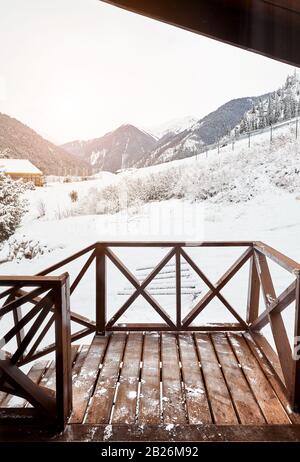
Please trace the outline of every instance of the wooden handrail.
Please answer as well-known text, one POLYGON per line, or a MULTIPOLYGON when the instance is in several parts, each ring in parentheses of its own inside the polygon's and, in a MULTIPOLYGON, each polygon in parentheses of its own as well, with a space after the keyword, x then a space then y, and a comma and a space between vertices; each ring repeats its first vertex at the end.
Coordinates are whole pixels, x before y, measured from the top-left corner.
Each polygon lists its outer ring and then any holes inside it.
POLYGON ((300 264, 268 245, 263 242, 255 241, 253 244, 254 249, 265 256, 269 258, 282 267, 293 274, 297 274, 300 270, 300 264))
POLYGON ((146 247, 144 248, 151 247, 253 247, 253 241, 100 241, 96 243, 105 247, 146 247))

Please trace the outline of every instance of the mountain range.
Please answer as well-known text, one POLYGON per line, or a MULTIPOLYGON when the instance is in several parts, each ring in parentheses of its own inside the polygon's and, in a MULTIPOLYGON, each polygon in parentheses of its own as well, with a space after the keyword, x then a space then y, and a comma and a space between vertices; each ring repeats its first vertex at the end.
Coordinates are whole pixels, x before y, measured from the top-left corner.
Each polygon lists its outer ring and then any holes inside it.
POLYGON ((76 140, 57 146, 43 138, 31 129, 17 120, 6 115, 0 113, 0 157, 25 158, 29 159, 46 174, 64 174, 73 173, 86 174, 103 170, 113 172, 132 167, 136 168, 143 167, 192 156, 204 150, 206 146, 213 144, 229 136, 267 126, 278 121, 293 117, 300 112, 300 82, 296 74, 287 77, 284 85, 274 92, 258 96, 247 97, 230 100, 211 113, 200 119, 190 116, 180 119, 176 119, 161 125, 145 130, 130 124, 123 125, 103 136, 89 140, 76 140))
POLYGON ((192 116, 181 117, 172 119, 162 123, 152 126, 149 128, 145 128, 145 132, 146 131, 151 134, 156 138, 160 140, 164 137, 166 137, 171 134, 175 134, 180 132, 190 127, 197 122, 199 118, 192 116))
POLYGON ((86 141, 75 141, 62 145, 63 149, 81 159, 87 160, 92 167, 97 170, 102 170, 114 172, 121 169, 131 167, 137 164, 149 154, 155 147, 158 140, 148 133, 132 125, 128 124, 121 126, 112 132, 108 133, 102 137, 86 141))
POLYGON ((193 117, 187 117, 175 120, 149 130, 152 134, 131 125, 123 125, 115 130, 99 138, 86 141, 75 141, 62 145, 63 149, 76 156, 87 161, 95 170, 105 170, 113 172, 130 167, 142 167, 187 157, 194 155, 206 145, 214 143, 229 133, 241 120, 244 114, 261 98, 267 95, 256 97, 248 97, 231 100, 206 116, 199 120, 193 117))

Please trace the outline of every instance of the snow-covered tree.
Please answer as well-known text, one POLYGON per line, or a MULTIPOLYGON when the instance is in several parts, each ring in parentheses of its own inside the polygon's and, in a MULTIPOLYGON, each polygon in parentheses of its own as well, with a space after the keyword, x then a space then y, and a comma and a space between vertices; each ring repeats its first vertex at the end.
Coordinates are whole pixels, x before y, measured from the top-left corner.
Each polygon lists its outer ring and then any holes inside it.
POLYGON ((27 209, 27 200, 22 196, 27 187, 21 180, 15 181, 9 177, 0 172, 0 242, 5 240, 14 233, 27 209))
POLYGON ((258 108, 258 128, 265 128, 266 125, 265 114, 264 104, 260 97, 258 108))
POLYGON ((300 115, 300 81, 296 71, 292 75, 288 75, 284 85, 265 98, 266 99, 261 98, 256 102, 250 110, 246 112, 238 126, 238 133, 242 133, 264 128, 281 121, 288 120, 297 116, 300 115))

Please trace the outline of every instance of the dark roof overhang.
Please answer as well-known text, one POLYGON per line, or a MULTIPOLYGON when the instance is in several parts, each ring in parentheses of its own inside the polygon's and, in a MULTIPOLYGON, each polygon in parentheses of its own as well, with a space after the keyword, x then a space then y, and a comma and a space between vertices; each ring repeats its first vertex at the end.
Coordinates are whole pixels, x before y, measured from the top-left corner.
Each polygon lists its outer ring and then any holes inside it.
POLYGON ((296 66, 300 66, 300 0, 101 0, 114 5, 148 17, 162 21, 220 41, 296 66))

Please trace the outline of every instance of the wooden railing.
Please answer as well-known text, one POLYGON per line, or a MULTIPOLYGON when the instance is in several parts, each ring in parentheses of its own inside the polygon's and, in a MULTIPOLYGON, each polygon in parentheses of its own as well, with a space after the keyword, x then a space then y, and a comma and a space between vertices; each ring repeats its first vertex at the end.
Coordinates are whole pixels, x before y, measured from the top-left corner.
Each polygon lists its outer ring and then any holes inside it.
MULTIPOLYGON (((69 277, 66 273, 60 276, 20 276, 0 276, 0 286, 9 288, 0 294, 1 299, 6 298, 5 302, 0 310, 1 326, 7 324, 6 319, 10 314, 13 319, 13 326, 7 327, 4 334, 0 340, 0 391, 21 397, 28 401, 34 408, 25 408, 26 416, 35 416, 36 412, 42 416, 46 422, 56 423, 59 427, 64 425, 72 409, 71 372, 70 310, 69 305, 69 277), (55 352, 56 382, 56 392, 46 388, 40 387, 31 381, 21 368, 22 365, 32 362, 36 356, 36 351, 51 326, 54 326, 54 344, 50 349, 55 352), (9 352, 4 351, 4 347, 15 340, 13 351, 9 352), (26 312, 22 312, 22 306, 26 312), (45 325, 47 317, 49 318, 45 325)), ((2 418, 10 415, 9 409, 6 413, 2 410, 2 418)))
MULTIPOLYGON (((298 409, 300 402, 300 370, 299 361, 293 354, 281 314, 288 305, 295 301, 295 339, 300 336, 299 304, 300 300, 300 265, 268 246, 260 242, 237 241, 237 242, 100 242, 88 247, 41 272, 36 276, 10 276, 0 277, 0 286, 9 286, 0 296, 5 302, 0 311, 0 318, 11 313, 13 317, 13 327, 4 334, 0 342, 1 351, 14 338, 16 343, 13 351, 0 358, 0 390, 26 398, 36 410, 63 426, 70 414, 72 406, 71 361, 70 344, 92 334, 104 335, 108 331, 246 331, 260 344, 263 351, 269 357, 270 365, 274 364, 271 351, 258 332, 268 324, 270 324, 282 371, 275 371, 278 375, 294 409, 298 409), (192 247, 241 248, 242 252, 236 260, 214 284, 189 254, 188 249, 192 247), (124 247, 137 248, 166 248, 166 254, 143 281, 139 281, 124 262, 117 255, 115 249, 124 247), (91 320, 70 309, 70 299, 93 262, 95 262, 96 300, 95 319, 91 320), (158 274, 172 259, 175 260, 175 317, 170 315, 167 311, 150 293, 148 287, 158 274), (135 289, 125 302, 108 319, 107 312, 107 265, 109 261, 114 265, 135 289), (56 393, 33 384, 21 368, 33 361, 55 351, 56 365, 56 393), (221 292, 224 288, 249 260, 250 267, 246 316, 245 320, 221 292), (187 263, 209 289, 183 316, 181 285, 181 264, 183 260, 187 263), (161 319, 161 323, 120 323, 120 319, 132 305, 139 296, 143 297, 161 319), (195 321, 204 308, 216 297, 235 319, 234 323, 215 323, 196 325, 195 321), (277 297, 268 264, 269 258, 292 274, 294 278, 292 284, 277 297), (61 276, 50 275, 85 255, 87 259, 77 275, 69 286, 69 276, 66 272, 61 276), (55 333, 54 342, 45 344, 45 340, 53 328, 55 333), (265 308, 263 313, 259 312, 260 290, 264 298, 265 308), (80 326, 78 331, 71 332, 70 324, 80 326), (23 332, 26 325, 29 325, 27 332, 23 332), (26 315, 21 307, 27 307, 26 315)), ((218 315, 214 311, 213 322, 218 315)))
POLYGON ((278 374, 286 391, 286 393, 295 411, 300 412, 300 359, 296 357, 296 347, 299 345, 300 337, 300 265, 294 261, 267 245, 261 242, 254 242, 253 247, 250 269, 247 320, 250 332, 252 332, 258 343, 262 343, 261 347, 272 365, 272 353, 262 338, 257 335, 260 330, 268 324, 270 325, 281 369, 278 374), (267 259, 268 258, 273 261, 292 274, 294 278, 293 282, 279 295, 276 294, 267 259), (294 346, 291 345, 282 316, 282 312, 295 301, 294 326, 294 346), (259 297, 261 289, 265 306, 263 313, 259 314, 259 297))

